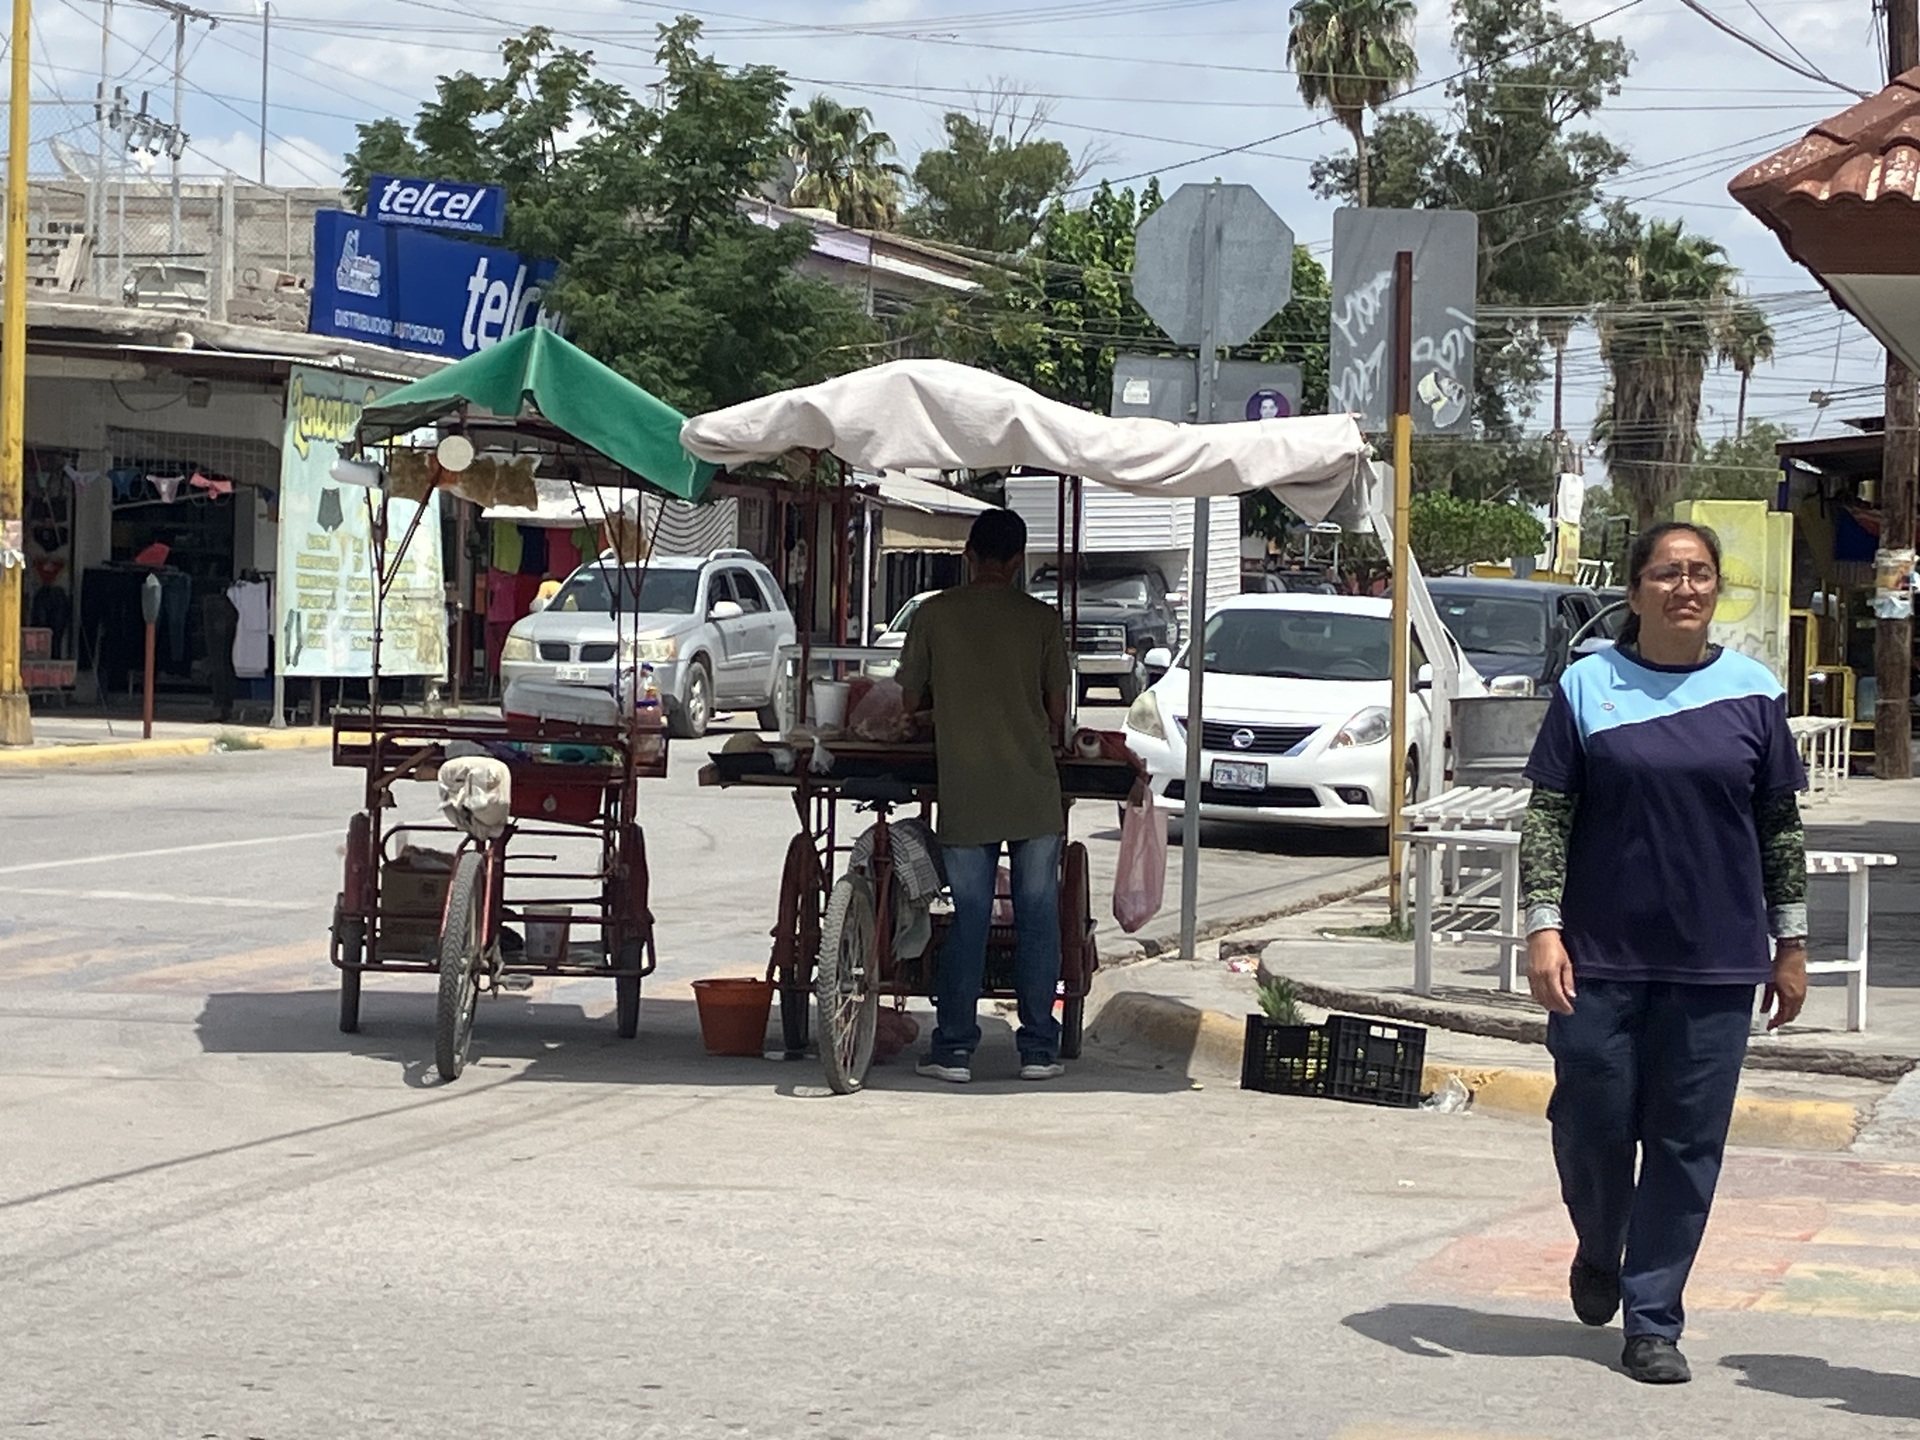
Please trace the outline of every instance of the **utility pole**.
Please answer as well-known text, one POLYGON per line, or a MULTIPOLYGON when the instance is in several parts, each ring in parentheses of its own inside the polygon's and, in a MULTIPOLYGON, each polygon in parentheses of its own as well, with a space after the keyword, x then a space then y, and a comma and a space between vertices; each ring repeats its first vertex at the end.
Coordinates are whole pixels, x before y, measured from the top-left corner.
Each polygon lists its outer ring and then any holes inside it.
POLYGON ((262 52, 259 150, 259 182, 262 187, 266 186, 267 172, 270 31, 272 8, 270 3, 262 6, 262 52))
POLYGON ((21 659, 25 561, 24 548, 24 415, 26 340, 26 246, 31 99, 30 84, 30 0, 13 0, 11 35, 9 146, 7 169, 3 291, 0 295, 0 745, 28 745, 32 740, 30 709, 23 683, 21 659))
MULTIPOLYGON (((1890 354, 1886 360, 1883 448, 1879 498, 1881 529, 1876 568, 1879 576, 1912 572, 1916 529, 1916 491, 1920 486, 1920 415, 1914 374, 1890 354)), ((1875 777, 1882 779, 1904 779, 1912 776, 1911 718, 1912 638, 1911 599, 1880 606, 1876 627, 1875 777)), ((1885 12, 1890 81, 1920 64, 1920 0, 1880 0, 1885 12)))
POLYGON ((155 126, 155 131, 167 140, 166 148, 171 159, 169 253, 178 256, 182 243, 181 186, 180 164, 188 138, 182 124, 184 72, 184 46, 186 27, 188 20, 205 21, 212 29, 218 26, 217 16, 173 0, 134 0, 139 3, 171 15, 175 22, 172 112, 170 125, 163 127, 155 126))
POLYGON ((117 129, 117 125, 109 125, 109 67, 113 0, 103 0, 98 96, 96 106, 97 122, 95 200, 92 213, 91 250, 92 291, 97 298, 103 291, 104 263, 102 241, 108 210, 106 191, 107 161, 107 136, 110 128, 117 129))

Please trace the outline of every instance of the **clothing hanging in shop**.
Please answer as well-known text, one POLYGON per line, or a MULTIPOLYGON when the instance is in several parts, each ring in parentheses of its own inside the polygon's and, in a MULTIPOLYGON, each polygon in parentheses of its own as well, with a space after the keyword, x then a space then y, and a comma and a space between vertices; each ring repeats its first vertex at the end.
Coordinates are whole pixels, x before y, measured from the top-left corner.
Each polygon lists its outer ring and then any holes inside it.
POLYGON ((226 594, 238 618, 231 649, 233 673, 240 678, 256 678, 268 674, 272 628, 271 583, 264 578, 256 580, 239 580, 229 587, 226 594))
POLYGON ((511 523, 497 521, 492 524, 492 569, 510 574, 520 573, 523 549, 521 528, 511 523))

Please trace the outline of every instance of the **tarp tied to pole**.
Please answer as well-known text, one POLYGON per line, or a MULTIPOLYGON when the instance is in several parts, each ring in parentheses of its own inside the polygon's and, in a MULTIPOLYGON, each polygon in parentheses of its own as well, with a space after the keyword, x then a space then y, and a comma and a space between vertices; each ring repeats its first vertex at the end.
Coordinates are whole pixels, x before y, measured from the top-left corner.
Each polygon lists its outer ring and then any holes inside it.
POLYGON ((1353 418, 1343 415, 1198 426, 1148 419, 1102 417, 1047 398, 1011 380, 953 362, 906 359, 695 417, 681 429, 680 443, 691 454, 727 467, 772 460, 792 450, 828 452, 854 467, 874 470, 1026 468, 1083 477, 1131 493, 1161 496, 1230 496, 1270 489, 1309 522, 1325 518, 1353 481, 1367 446, 1353 418))

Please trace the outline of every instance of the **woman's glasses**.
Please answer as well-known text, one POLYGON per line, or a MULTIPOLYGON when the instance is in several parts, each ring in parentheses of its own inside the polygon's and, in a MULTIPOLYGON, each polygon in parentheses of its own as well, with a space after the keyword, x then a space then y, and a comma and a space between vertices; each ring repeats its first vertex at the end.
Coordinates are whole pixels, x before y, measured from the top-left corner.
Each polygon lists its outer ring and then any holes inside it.
POLYGON ((1679 588, 1683 581, 1689 583, 1697 591, 1711 590, 1717 586, 1719 574, 1715 567, 1702 563, 1686 565, 1673 564, 1650 568, 1642 572, 1641 580, 1660 588, 1669 590, 1679 588))

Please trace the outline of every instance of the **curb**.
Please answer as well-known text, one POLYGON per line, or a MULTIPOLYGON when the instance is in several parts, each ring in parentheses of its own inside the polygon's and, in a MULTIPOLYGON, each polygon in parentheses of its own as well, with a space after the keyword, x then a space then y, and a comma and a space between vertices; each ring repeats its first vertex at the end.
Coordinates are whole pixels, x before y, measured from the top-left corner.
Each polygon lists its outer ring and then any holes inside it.
MULTIPOLYGON (((1090 1021, 1089 1038, 1113 1046, 1133 1045, 1163 1054, 1182 1067, 1190 1078, 1239 1080, 1245 1028, 1242 1019, 1145 992, 1123 991, 1110 995, 1090 1021)), ((1866 1118, 1854 1104, 1837 1101, 1741 1097, 1736 1104, 1728 1141, 1748 1146, 1833 1152, 1849 1150, 1866 1118)), ((1457 1076, 1472 1094, 1473 1108, 1544 1120, 1555 1082, 1550 1072, 1508 1067, 1485 1068, 1434 1062, 1424 1066, 1423 1088, 1429 1092, 1443 1088, 1449 1076, 1457 1076)), ((1355 1005, 1363 1013, 1384 1013, 1355 1005)))
MULTIPOLYGON (((1323 908, 1376 890, 1386 883, 1387 876, 1383 872, 1370 879, 1300 899, 1275 909, 1242 916, 1203 922, 1197 925, 1195 943, 1199 945, 1237 934, 1242 931, 1323 908)), ((1103 964, 1130 964, 1138 960, 1180 955, 1180 936, 1176 931, 1165 935, 1122 938, 1116 945, 1137 947, 1137 954, 1128 953, 1110 959, 1103 951, 1103 964)))
POLYGON ((0 768, 39 769, 199 756, 219 750, 230 751, 311 749, 332 744, 332 728, 319 729, 280 730, 260 729, 232 729, 213 736, 96 743, 83 742, 36 746, 18 750, 0 750, 0 768))

